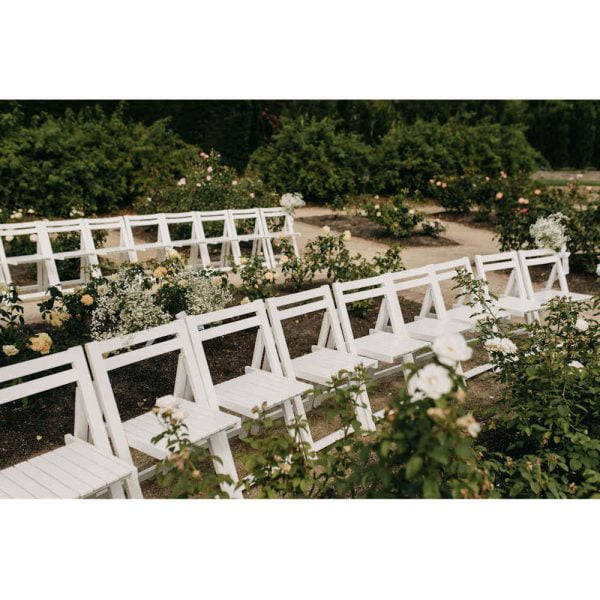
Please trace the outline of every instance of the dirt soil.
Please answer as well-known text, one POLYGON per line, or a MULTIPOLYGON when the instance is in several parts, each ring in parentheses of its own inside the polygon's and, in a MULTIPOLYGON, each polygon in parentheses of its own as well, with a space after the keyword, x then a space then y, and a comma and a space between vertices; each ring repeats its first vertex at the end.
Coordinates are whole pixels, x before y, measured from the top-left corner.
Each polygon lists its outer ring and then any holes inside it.
POLYGON ((329 215, 325 215, 297 218, 298 221, 307 223, 313 225, 322 226, 327 225, 340 233, 348 229, 353 236, 357 236, 362 238, 390 245, 394 245, 398 244, 409 247, 421 247, 452 246, 457 245, 457 242, 441 236, 437 238, 418 233, 416 233, 408 237, 396 238, 388 236, 382 227, 374 223, 364 216, 350 216, 342 214, 333 214, 329 215))

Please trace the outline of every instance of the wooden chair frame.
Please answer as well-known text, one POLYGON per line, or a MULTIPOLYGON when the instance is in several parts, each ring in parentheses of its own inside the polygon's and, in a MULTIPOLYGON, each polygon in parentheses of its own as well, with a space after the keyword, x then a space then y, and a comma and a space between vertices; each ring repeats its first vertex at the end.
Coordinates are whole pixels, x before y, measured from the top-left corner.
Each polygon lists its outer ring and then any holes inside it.
POLYGON ((170 323, 126 336, 86 344, 86 351, 94 379, 94 384, 107 425, 108 431, 117 455, 133 465, 129 446, 157 459, 168 457, 167 450, 151 443, 149 439, 161 430, 149 432, 147 421, 138 425, 145 430, 125 435, 128 424, 138 418, 122 423, 109 377, 111 370, 175 351, 179 351, 179 357, 173 395, 184 400, 192 400, 186 404, 186 410, 191 413, 188 417, 194 423, 213 420, 209 435, 196 437, 190 425, 189 432, 191 441, 195 443, 207 443, 212 454, 218 458, 213 461, 215 472, 229 475, 235 484, 222 484, 221 488, 233 497, 241 497, 241 491, 234 488, 238 479, 226 432, 239 426, 239 419, 221 412, 213 400, 209 384, 200 373, 185 323, 181 319, 170 323), (108 354, 123 350, 129 350, 109 357, 108 354))
POLYGON ((263 231, 267 242, 267 248, 270 253, 270 259, 271 263, 274 268, 279 264, 279 256, 274 247, 273 241, 277 239, 289 239, 291 243, 294 253, 297 257, 301 257, 297 238, 301 235, 294 229, 294 217, 292 213, 280 207, 272 207, 267 208, 258 208, 262 224, 263 231), (269 219, 274 218, 284 218, 283 228, 277 231, 272 231, 269 226, 269 219))
POLYGON ((124 220, 127 228, 129 239, 131 243, 131 251, 135 262, 139 261, 139 252, 156 251, 156 260, 163 260, 165 257, 165 251, 172 248, 172 243, 170 238, 170 234, 166 219, 163 213, 158 214, 144 215, 125 215, 124 220), (136 242, 135 228, 156 227, 157 231, 157 240, 154 242, 136 242))
MULTIPOLYGON (((350 371, 362 364, 367 368, 377 368, 377 361, 348 353, 331 291, 327 284, 314 289, 278 297, 269 298, 265 301, 274 339, 285 375, 297 379, 305 380, 318 385, 324 385, 342 369, 350 371), (323 369, 316 369, 308 365, 298 371, 297 362, 291 359, 283 327, 284 320, 324 310, 317 344, 312 346, 311 353, 299 358, 304 359, 312 354, 323 369)), ((357 418, 365 430, 375 430, 371 408, 366 388, 363 388, 355 400, 355 409, 357 418)))
MULTIPOLYGON (((219 387, 228 383, 214 385, 204 350, 204 342, 216 338, 254 328, 258 328, 251 365, 247 365, 245 375, 269 373, 277 378, 279 383, 289 388, 289 392, 273 394, 276 401, 272 403, 272 407, 282 410, 285 423, 292 434, 295 419, 306 421, 306 428, 300 431, 300 438, 312 447, 313 442, 301 395, 310 390, 312 386, 300 383, 290 377, 285 376, 279 359, 263 301, 257 300, 249 304, 230 307, 209 313, 186 317, 185 321, 191 338, 199 369, 206 386, 211 401, 237 413, 246 418, 256 418, 256 414, 250 410, 249 403, 231 398, 226 402, 219 398, 219 387), (236 319, 226 323, 222 322, 230 319, 236 319), (268 365, 268 371, 262 365, 268 365)), ((243 393, 252 403, 251 388, 246 388, 243 393)), ((256 406, 260 406, 261 400, 257 399, 256 406)))
POLYGON ((197 229, 201 240, 199 247, 200 255, 203 267, 224 271, 230 271, 232 267, 229 260, 232 256, 232 246, 235 235, 229 215, 229 211, 225 210, 217 211, 195 211, 197 229), (204 223, 222 222, 223 226, 222 235, 215 237, 207 237, 204 228, 204 223), (210 256, 210 245, 221 245, 220 254, 216 264, 213 261, 210 256))
POLYGON ((106 489, 115 497, 124 498, 123 485, 129 497, 142 498, 135 466, 131 463, 122 461, 114 457, 104 424, 101 412, 82 348, 78 346, 62 352, 0 368, 0 384, 68 366, 69 368, 0 389, 0 405, 72 383, 76 383, 76 418, 83 419, 87 425, 86 437, 65 436, 69 451, 62 448, 28 460, 0 472, 0 496, 49 498, 64 497, 68 498, 92 495, 106 489), (93 446, 84 441, 89 437, 93 446))
POLYGON ((252 242, 251 256, 254 257, 262 253, 263 259, 263 264, 268 268, 276 268, 276 264, 272 258, 273 252, 270 238, 268 238, 263 224, 263 220, 259 209, 255 208, 249 209, 233 209, 228 211, 233 238, 231 244, 233 259, 236 265, 241 265, 242 252, 240 243, 245 242, 252 242), (237 221, 243 220, 254 221, 254 232, 247 234, 238 233, 237 221))
MULTIPOLYGON (((93 242, 93 232, 98 231, 107 231, 105 232, 117 231, 119 236, 119 242, 118 246, 109 246, 99 247, 94 244, 95 252, 97 257, 107 257, 113 254, 117 254, 121 260, 125 260, 131 262, 137 262, 137 256, 133 246, 133 241, 130 237, 130 233, 123 217, 120 216, 116 217, 107 217, 84 219, 85 225, 89 231, 93 242)), ((101 270, 100 265, 97 269, 101 270)))

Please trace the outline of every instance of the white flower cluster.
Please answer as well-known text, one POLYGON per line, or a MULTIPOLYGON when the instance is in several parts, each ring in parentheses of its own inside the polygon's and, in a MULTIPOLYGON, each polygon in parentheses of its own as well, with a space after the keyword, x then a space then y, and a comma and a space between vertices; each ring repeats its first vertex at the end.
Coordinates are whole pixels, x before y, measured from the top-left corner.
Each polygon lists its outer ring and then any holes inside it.
POLYGON ((152 292, 146 287, 144 277, 140 275, 132 277, 117 277, 111 280, 107 293, 99 297, 93 311, 90 328, 92 337, 97 340, 102 340, 129 334, 163 324, 168 323, 171 319, 170 315, 155 304, 152 292))
POLYGON ((155 413, 164 418, 168 418, 172 422, 179 424, 182 423, 187 416, 186 412, 180 408, 180 400, 172 395, 168 395, 157 399, 155 405, 155 413))
POLYGON ((489 339, 484 342, 484 346, 488 352, 493 352, 504 355, 511 355, 517 353, 517 346, 509 339, 505 337, 495 337, 489 339))
POLYGON ((222 309, 232 300, 232 295, 230 291, 227 287, 222 285, 222 281, 220 277, 208 278, 200 272, 191 268, 187 267, 177 272, 172 275, 172 283, 184 290, 185 296, 186 312, 191 315, 201 314, 222 309))
POLYGON ((537 248, 548 248, 557 251, 566 245, 569 238, 566 234, 566 228, 563 222, 567 220, 567 217, 561 213, 557 212, 552 214, 547 217, 540 217, 534 224, 530 226, 530 234, 537 248))
POLYGON ((302 194, 298 193, 287 193, 283 194, 280 200, 280 204, 287 212, 292 213, 297 208, 301 207, 305 205, 302 194))

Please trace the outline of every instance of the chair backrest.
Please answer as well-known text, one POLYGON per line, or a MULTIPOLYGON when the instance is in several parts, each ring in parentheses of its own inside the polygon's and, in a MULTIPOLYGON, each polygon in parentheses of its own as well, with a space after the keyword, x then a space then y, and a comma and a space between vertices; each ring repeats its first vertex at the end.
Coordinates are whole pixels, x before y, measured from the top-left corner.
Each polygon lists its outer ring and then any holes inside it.
POLYGON ((140 215, 125 215, 124 218, 132 248, 132 251, 135 255, 135 261, 139 260, 139 252, 156 251, 156 259, 161 260, 164 258, 165 250, 172 248, 171 243, 169 229, 166 222, 165 215, 161 213, 160 214, 140 215), (140 233, 144 230, 149 228, 155 229, 156 236, 156 240, 150 242, 140 241, 136 241, 136 232, 140 233))
POLYGON ((264 233, 268 241, 268 248, 271 253, 271 260, 273 265, 277 264, 277 256, 276 248, 272 241, 277 238, 282 239, 289 239, 296 257, 300 257, 300 253, 297 238, 300 234, 295 231, 293 214, 281 207, 268 207, 259 209, 264 233), (282 227, 275 228, 272 224, 274 222, 282 222, 282 227))
POLYGON ((180 249, 185 247, 189 247, 189 263, 193 266, 205 266, 201 253, 202 248, 206 249, 205 245, 200 246, 204 239, 204 234, 201 225, 198 224, 196 211, 191 211, 180 213, 166 213, 163 215, 165 224, 172 249, 180 249), (181 232, 185 226, 189 235, 182 236, 181 232))
POLYGON ((561 253, 556 252, 550 249, 532 249, 517 251, 526 290, 530 299, 534 299, 535 292, 529 268, 533 266, 546 265, 551 266, 551 270, 548 278, 544 286, 547 291, 553 289, 554 283, 558 280, 560 291, 564 293, 569 293, 568 283, 563 265, 561 253))
POLYGON ((79 285, 84 283, 89 280, 89 276, 101 276, 98 258, 95 247, 92 234, 85 219, 67 219, 69 220, 50 221, 46 222, 46 228, 52 250, 52 256, 55 261, 60 261, 72 259, 80 260, 79 277, 68 281, 59 280, 62 285, 79 285), (53 243, 60 240, 61 234, 77 234, 79 237, 79 248, 61 251, 54 248, 53 243))
POLYGON ((105 245, 101 247, 95 244, 96 256, 108 256, 116 254, 121 258, 133 262, 137 262, 137 256, 133 246, 133 241, 130 237, 130 233, 123 217, 118 215, 117 217, 106 217, 85 219, 85 222, 92 236, 94 232, 103 232, 108 238, 115 233, 118 235, 118 240, 117 245, 105 245))
POLYGON ((288 295, 268 298, 265 302, 275 341, 285 375, 291 377, 295 377, 294 369, 283 328, 283 322, 288 319, 323 310, 323 315, 317 345, 324 348, 329 347, 343 352, 347 352, 344 338, 331 291, 328 285, 323 285, 317 288, 288 295))
MULTIPOLYGON (((438 318, 442 318, 442 315, 438 313, 438 310, 445 310, 446 305, 441 284, 442 282, 451 281, 458 273, 462 269, 473 276, 473 272, 469 258, 465 257, 444 262, 431 264, 427 266, 429 270, 432 280, 431 292, 424 302, 422 306, 421 316, 427 316, 433 304, 438 318), (436 295, 438 299, 438 305, 434 304, 436 295)), ((456 304, 464 304, 468 299, 464 294, 456 299, 456 304)), ((465 291, 459 289, 458 293, 465 291)))
POLYGON ((113 442, 117 455, 131 462, 131 457, 109 376, 110 371, 172 352, 178 352, 178 365, 173 394, 180 397, 191 397, 194 401, 205 404, 216 410, 217 406, 207 389, 198 369, 194 352, 185 323, 181 319, 166 324, 128 335, 86 344, 85 348, 94 380, 95 389, 107 422, 110 437, 113 442), (190 390, 192 394, 187 394, 186 389, 190 390), (126 351, 111 355, 120 351, 126 351))
POLYGON ((261 250, 266 267, 273 267, 271 257, 272 251, 268 251, 269 241, 263 227, 263 223, 259 209, 255 208, 249 209, 233 209, 228 211, 231 229, 233 233, 232 246, 232 253, 235 264, 239 265, 242 255, 240 242, 252 242, 252 256, 258 255, 261 250), (248 233, 242 232, 239 225, 239 221, 248 223, 252 231, 248 233))
POLYGON ((235 232, 232 227, 229 211, 225 210, 219 210, 215 211, 195 211, 196 222, 198 229, 198 234, 204 242, 200 244, 200 250, 203 266, 206 268, 216 268, 223 271, 232 270, 229 264, 229 260, 232 250, 232 243, 235 238, 235 232), (219 236, 207 235, 207 227, 211 227, 214 224, 221 224, 221 232, 219 236), (221 247, 219 257, 215 264, 210 255, 210 246, 218 245, 221 247))
POLYGON ((17 286, 22 299, 44 295, 49 286, 60 286, 60 281, 52 253, 52 249, 48 235, 45 221, 26 222, 0 225, 0 269, 2 273, 0 280, 7 284, 14 280, 10 270, 10 265, 32 264, 37 266, 36 283, 17 286), (34 254, 18 255, 8 255, 5 243, 9 243, 14 239, 23 236, 35 241, 36 248, 34 254))
POLYGON ((11 365, 0 368, 0 384, 4 384, 10 381, 16 381, 17 383, 0 389, 0 405, 36 394, 74 383, 76 384, 76 396, 77 410, 82 410, 90 436, 95 446, 107 455, 111 455, 112 451, 104 425, 100 408, 88 369, 83 350, 80 345, 61 352, 11 365), (41 376, 22 382, 23 378, 28 378, 34 375, 41 376), (68 367, 62 370, 55 372, 59 367, 68 367))
POLYGON ((346 343, 346 347, 350 353, 357 354, 355 338, 348 310, 348 305, 356 302, 372 300, 380 301, 379 315, 375 326, 375 330, 383 330, 389 322, 393 333, 405 335, 406 331, 398 298, 388 275, 386 274, 360 280, 345 282, 335 282, 332 286, 333 293, 337 308, 339 319, 346 343))
POLYGON ((204 350, 203 342, 224 336, 238 333, 250 329, 257 328, 257 333, 252 361, 251 367, 258 369, 267 368, 275 375, 283 375, 272 332, 269 323, 264 303, 261 299, 247 304, 235 306, 208 313, 186 317, 185 320, 202 377, 212 386, 212 378, 204 350))
POLYGON ((488 281, 487 272, 510 271, 509 278, 504 291, 503 296, 513 296, 525 299, 527 298, 527 293, 519 259, 516 251, 507 251, 507 252, 485 255, 476 255, 474 258, 478 278, 484 281, 488 281))

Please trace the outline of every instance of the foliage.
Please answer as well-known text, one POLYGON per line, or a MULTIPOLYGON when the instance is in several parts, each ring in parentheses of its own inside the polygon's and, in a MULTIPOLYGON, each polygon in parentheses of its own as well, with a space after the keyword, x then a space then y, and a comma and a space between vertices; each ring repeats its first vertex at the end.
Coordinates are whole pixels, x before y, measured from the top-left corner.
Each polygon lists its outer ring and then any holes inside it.
MULTIPOLYGON (((154 185, 145 196, 140 198, 136 204, 137 212, 144 213, 199 211, 252 208, 259 206, 273 206, 279 201, 279 197, 267 191, 261 180, 252 176, 239 177, 234 169, 224 164, 219 153, 214 150, 207 154, 201 151, 195 161, 188 163, 176 178, 157 178, 154 185)), ((208 230, 207 235, 213 235, 208 230)))
POLYGON ((389 130, 375 149, 372 166, 372 181, 378 193, 395 193, 404 187, 425 190, 428 182, 435 173, 458 177, 471 172, 482 173, 497 172, 501 170, 510 172, 533 171, 540 158, 527 141, 522 128, 515 125, 502 126, 487 120, 472 124, 460 119, 451 118, 444 123, 418 120, 413 124, 398 124, 389 130))
POLYGON ((231 272, 235 274, 239 273, 241 280, 241 292, 244 297, 244 302, 268 297, 273 295, 275 287, 277 272, 269 268, 265 265, 263 256, 258 254, 248 258, 242 257, 240 266, 234 265, 231 272))
POLYGON ((382 227, 387 235, 397 238, 408 237, 414 233, 416 229, 420 224, 424 234, 436 237, 445 230, 439 219, 427 220, 425 213, 416 210, 407 204, 408 190, 404 190, 394 197, 391 202, 384 202, 378 199, 374 202, 365 203, 365 213, 370 220, 382 227))
POLYGON ((68 217, 74 210, 89 213, 107 213, 132 204, 139 195, 146 195, 154 176, 177 175, 195 151, 169 129, 165 120, 158 121, 148 126, 126 120, 121 107, 108 116, 99 108, 85 108, 77 114, 68 109, 62 118, 44 114, 32 118, 30 124, 25 124, 22 112, 17 109, 0 115, 0 205, 6 210, 30 210, 45 217, 68 217))
POLYGON ((174 498, 228 498, 228 494, 219 488, 222 483, 233 484, 230 475, 216 474, 212 468, 206 468, 208 462, 220 462, 220 458, 211 454, 208 449, 191 443, 184 420, 187 415, 180 407, 177 399, 172 396, 167 396, 157 400, 156 404, 152 410, 164 428, 162 432, 152 439, 152 443, 157 444, 163 442, 163 446, 170 452, 169 456, 161 461, 157 467, 157 480, 160 485, 171 488, 174 498))
POLYGON ((267 185, 282 194, 291 190, 301 193, 309 202, 333 202, 337 198, 361 191, 366 185, 368 178, 368 162, 369 148, 358 135, 339 132, 338 127, 339 123, 329 118, 320 119, 300 117, 296 119, 283 118, 279 129, 273 136, 269 144, 258 149, 251 155, 248 171, 261 177, 267 185))
POLYGON ((483 341, 496 368, 496 377, 503 386, 503 398, 498 409, 491 417, 482 436, 482 442, 487 446, 486 455, 497 463, 497 486, 500 494, 511 497, 589 497, 600 493, 600 436, 598 399, 600 375, 600 300, 596 298, 589 303, 574 303, 557 297, 545 306, 547 310, 544 321, 519 326, 525 330, 526 336, 516 344, 510 340, 516 327, 502 323, 490 310, 488 297, 480 283, 464 272, 456 281, 474 299, 469 301, 483 307, 486 318, 479 321, 483 341))
POLYGON ((0 283, 0 367, 34 357, 35 353, 30 349, 29 344, 33 331, 25 324, 23 307, 15 286, 0 283))
POLYGON ((304 285, 311 284, 316 273, 316 267, 313 261, 307 260, 306 255, 300 257, 295 254, 293 246, 288 239, 279 239, 275 238, 273 242, 274 247, 278 249, 280 253, 279 265, 286 283, 290 284, 294 290, 299 291, 304 285))

